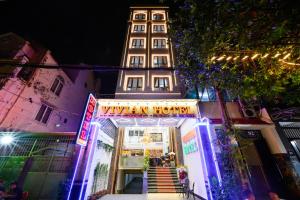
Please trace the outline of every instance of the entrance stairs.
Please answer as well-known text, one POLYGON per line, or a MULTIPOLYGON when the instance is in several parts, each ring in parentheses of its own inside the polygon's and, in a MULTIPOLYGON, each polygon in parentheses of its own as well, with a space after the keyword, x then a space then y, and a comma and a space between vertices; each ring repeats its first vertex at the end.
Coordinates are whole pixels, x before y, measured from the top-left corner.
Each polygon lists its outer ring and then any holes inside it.
POLYGON ((176 168, 172 167, 150 167, 148 170, 148 193, 179 193, 182 191, 182 187, 179 182, 177 175, 176 168))

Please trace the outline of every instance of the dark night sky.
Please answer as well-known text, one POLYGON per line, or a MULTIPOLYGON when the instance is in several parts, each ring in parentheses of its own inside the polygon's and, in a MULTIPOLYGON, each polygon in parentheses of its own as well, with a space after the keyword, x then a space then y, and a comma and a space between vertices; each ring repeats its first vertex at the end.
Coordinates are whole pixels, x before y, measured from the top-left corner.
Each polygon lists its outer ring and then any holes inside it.
MULTIPOLYGON (((81 63, 103 65, 109 65, 118 66, 120 62, 130 6, 143 5, 159 5, 159 0, 120 0, 116 1, 110 0, 86 1, 72 0, 53 0, 49 1, 43 0, 32 1, 26 0, 0 0, 0 34, 8 32, 13 32, 30 41, 35 41, 47 48, 50 49, 55 59, 62 64, 77 64, 81 63)), ((103 79, 104 88, 103 92, 110 92, 112 83, 108 83, 103 79)), ((112 74, 105 75, 106 79, 113 76, 112 74)))

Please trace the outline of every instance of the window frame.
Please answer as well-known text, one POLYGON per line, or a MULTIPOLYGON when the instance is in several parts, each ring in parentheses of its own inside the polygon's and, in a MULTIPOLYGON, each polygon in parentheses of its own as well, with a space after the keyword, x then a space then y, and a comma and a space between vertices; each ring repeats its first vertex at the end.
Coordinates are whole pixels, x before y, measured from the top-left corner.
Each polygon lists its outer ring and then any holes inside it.
POLYGON ((61 93, 65 83, 64 84, 64 80, 61 76, 57 76, 53 82, 51 86, 50 91, 56 95, 56 96, 60 96, 61 93))
POLYGON ((164 67, 168 67, 168 57, 166 56, 160 56, 156 55, 154 56, 153 57, 153 67, 156 68, 164 67))
POLYGON ((52 113, 54 109, 53 107, 48 105, 49 104, 43 103, 42 103, 40 108, 35 117, 35 120, 43 124, 47 124, 48 123, 52 113))
POLYGON ((153 13, 153 20, 164 20, 165 18, 163 13, 153 13), (161 17, 158 17, 159 16, 161 17))
POLYGON ((126 91, 142 91, 143 89, 143 77, 129 77, 127 78, 126 87, 126 91))
POLYGON ((133 27, 133 31, 131 32, 137 33, 141 33, 145 32, 146 28, 147 27, 143 24, 134 24, 133 27))
POLYGON ((162 38, 153 38, 153 48, 158 49, 167 48, 167 43, 166 39, 162 38))
POLYGON ((161 24, 154 24, 153 27, 153 33, 165 33, 165 29, 166 31, 165 26, 166 25, 161 24), (161 27, 159 28, 154 28, 156 27, 161 27), (163 28, 164 29, 161 28, 162 26, 163 28))
POLYGON ((153 82, 154 80, 153 85, 154 91, 170 91, 170 81, 169 77, 154 77, 153 82), (161 87, 162 86, 164 87, 161 87))
POLYGON ((131 42, 131 48, 138 49, 146 48, 144 47, 145 45, 145 43, 143 38, 139 39, 137 38, 133 38, 131 42))
POLYGON ((134 16, 134 20, 145 20, 146 18, 146 14, 144 13, 136 13, 134 16), (143 17, 140 17, 141 16, 143 17))
POLYGON ((129 56, 129 67, 136 68, 140 68, 144 67, 144 56, 143 56, 131 55, 133 56, 129 56))

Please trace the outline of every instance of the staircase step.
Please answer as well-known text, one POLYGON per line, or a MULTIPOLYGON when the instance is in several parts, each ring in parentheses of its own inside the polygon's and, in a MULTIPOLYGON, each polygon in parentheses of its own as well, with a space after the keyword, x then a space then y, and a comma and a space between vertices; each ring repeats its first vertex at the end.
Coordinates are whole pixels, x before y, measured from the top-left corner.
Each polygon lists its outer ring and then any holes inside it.
POLYGON ((173 179, 148 179, 148 183, 158 183, 156 182, 163 183, 179 183, 179 181, 175 179, 171 180, 173 179))
POLYGON ((178 183, 179 184, 167 183, 148 183, 148 186, 157 186, 155 187, 168 186, 172 187, 175 186, 180 187, 182 186, 178 183))

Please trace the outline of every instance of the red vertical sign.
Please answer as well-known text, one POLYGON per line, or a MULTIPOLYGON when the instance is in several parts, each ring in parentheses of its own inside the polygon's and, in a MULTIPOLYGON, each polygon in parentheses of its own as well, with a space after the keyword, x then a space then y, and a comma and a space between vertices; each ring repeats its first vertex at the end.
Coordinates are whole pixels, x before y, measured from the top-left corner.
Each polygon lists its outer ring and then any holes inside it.
POLYGON ((90 93, 88 100, 84 113, 80 128, 79 127, 79 131, 76 143, 83 146, 86 146, 88 141, 90 125, 92 120, 94 111, 96 107, 96 101, 95 97, 91 94, 90 93))

